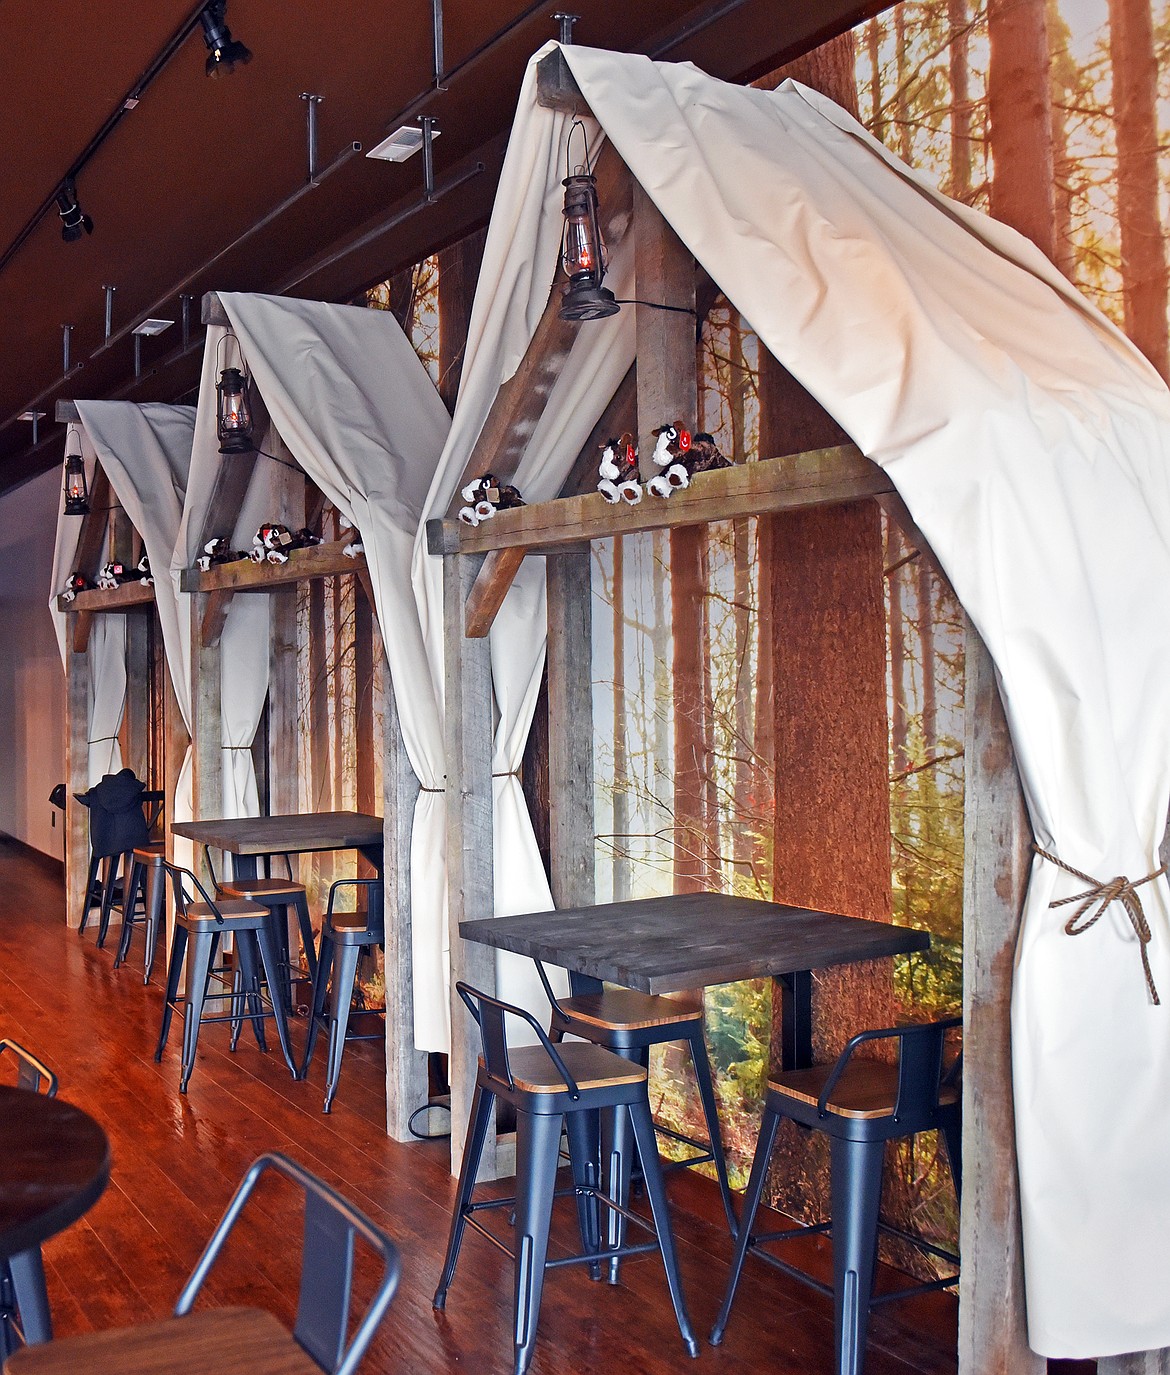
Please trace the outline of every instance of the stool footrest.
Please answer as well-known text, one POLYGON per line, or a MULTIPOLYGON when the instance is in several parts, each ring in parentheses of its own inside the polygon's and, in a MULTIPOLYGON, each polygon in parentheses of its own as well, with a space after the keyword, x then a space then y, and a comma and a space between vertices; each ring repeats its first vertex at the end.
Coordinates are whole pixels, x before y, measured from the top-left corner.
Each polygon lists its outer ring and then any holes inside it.
MULTIPOLYGON (((580 1253, 544 1261, 545 1270, 583 1263, 594 1264, 657 1251, 659 1247, 656 1228, 643 1217, 618 1203, 596 1187, 574 1187, 554 1191, 554 1198, 573 1197, 590 1197, 656 1238, 652 1242, 625 1245, 594 1252, 580 1253)), ((465 1223, 514 1261, 515 1251, 475 1218, 474 1213, 516 1205, 517 1199, 513 1196, 469 1203, 462 1211, 465 1223)))

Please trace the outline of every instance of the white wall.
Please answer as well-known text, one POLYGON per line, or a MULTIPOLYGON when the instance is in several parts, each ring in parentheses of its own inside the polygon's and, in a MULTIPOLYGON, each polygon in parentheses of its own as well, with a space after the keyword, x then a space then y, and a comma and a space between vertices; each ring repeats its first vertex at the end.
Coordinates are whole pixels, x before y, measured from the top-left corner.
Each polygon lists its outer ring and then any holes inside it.
POLYGON ((48 805, 49 790, 65 778, 65 680, 48 605, 58 504, 61 500, 61 475, 57 467, 0 498, 0 830, 56 858, 64 858, 63 815, 48 805))

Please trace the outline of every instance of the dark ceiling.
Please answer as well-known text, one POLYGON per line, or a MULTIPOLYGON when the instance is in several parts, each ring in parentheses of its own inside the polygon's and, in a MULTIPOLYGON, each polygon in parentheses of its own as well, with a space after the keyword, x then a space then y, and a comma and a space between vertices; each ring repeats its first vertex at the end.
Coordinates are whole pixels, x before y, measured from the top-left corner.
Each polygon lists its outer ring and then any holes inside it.
MULTIPOLYGON (((530 53, 557 33, 554 0, 527 6, 518 0, 441 0, 444 80, 436 90, 431 0, 230 0, 226 17, 234 35, 254 50, 254 61, 217 81, 204 77, 205 52, 193 0, 91 0, 85 5, 45 5, 42 0, 5 0, 0 11, 0 256, 0 427, 0 492, 60 461, 62 431, 51 420, 57 398, 177 399, 197 384, 200 364, 199 300, 205 290, 255 290, 343 300, 486 221, 520 81, 530 53), (120 118, 77 175, 78 199, 96 226, 91 237, 63 243, 55 205, 35 224, 32 219, 183 28, 192 27, 133 108, 120 118), (395 165, 352 153, 355 139, 368 148, 421 113, 436 116, 443 131, 434 144, 437 186, 453 188, 430 206, 421 206, 422 158, 395 165), (180 291, 191 294, 192 336, 184 349, 179 326, 142 343, 142 375, 135 377, 133 327, 149 314, 180 320, 180 291), (319 95, 319 186, 308 187, 304 92, 319 95), (15 417, 29 407, 47 413, 35 447, 30 424, 15 417), (110 343, 104 342, 105 285, 115 285, 110 343), (71 375, 63 377, 62 325, 71 325, 71 375)), ((736 80, 760 75, 881 8, 887 0, 723 0, 687 6, 672 0, 573 0, 578 42, 694 62, 715 75, 736 80)))

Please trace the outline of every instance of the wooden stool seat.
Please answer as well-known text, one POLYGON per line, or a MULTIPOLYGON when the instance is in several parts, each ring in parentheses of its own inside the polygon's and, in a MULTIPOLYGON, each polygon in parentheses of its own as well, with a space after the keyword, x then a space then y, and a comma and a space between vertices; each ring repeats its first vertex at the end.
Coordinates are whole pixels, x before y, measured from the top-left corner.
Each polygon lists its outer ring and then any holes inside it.
POLYGON ((19 1349, 4 1364, 5 1375, 164 1375, 322 1375, 319 1367, 272 1314, 259 1309, 229 1308, 204 1311, 130 1328, 101 1331, 19 1349))
POLYGON ((701 1021, 703 1012, 700 1004, 678 998, 647 994, 627 989, 607 989, 600 993, 558 999, 559 1008, 573 1021, 596 1027, 630 1030, 654 1028, 686 1021, 701 1021))
POLYGON ((223 918, 244 918, 255 917, 259 923, 265 921, 269 915, 268 909, 261 904, 242 898, 218 902, 215 907, 203 902, 189 902, 185 912, 178 916, 188 926, 203 924, 218 925, 216 911, 223 918))
POLYGON ((133 848, 133 857, 140 862, 148 864, 160 863, 165 857, 165 842, 160 841, 133 848))
MULTIPOLYGON (((558 1052, 580 1090, 609 1088, 647 1081, 647 1071, 639 1064, 625 1059, 590 1042, 558 1044, 558 1052)), ((509 1061, 515 1087, 520 1092, 542 1094, 566 1093, 568 1086, 542 1045, 509 1049, 509 1061)), ((480 1068, 485 1064, 480 1056, 480 1068)))
POLYGON ((225 895, 248 898, 262 894, 266 897, 304 895, 306 890, 304 885, 290 879, 272 878, 238 878, 218 884, 218 891, 225 895))
MULTIPOLYGON (((856 1119, 874 1119, 893 1116, 897 1104, 899 1075, 897 1064, 874 1061, 851 1060, 845 1067, 825 1104, 826 1110, 833 1115, 856 1119)), ((833 1070, 834 1065, 819 1065, 786 1073, 769 1080, 769 1089, 774 1094, 816 1107, 826 1083, 833 1070)), ((938 1092, 939 1108, 952 1107, 959 1101, 959 1088, 954 1085, 943 1085, 938 1092)))

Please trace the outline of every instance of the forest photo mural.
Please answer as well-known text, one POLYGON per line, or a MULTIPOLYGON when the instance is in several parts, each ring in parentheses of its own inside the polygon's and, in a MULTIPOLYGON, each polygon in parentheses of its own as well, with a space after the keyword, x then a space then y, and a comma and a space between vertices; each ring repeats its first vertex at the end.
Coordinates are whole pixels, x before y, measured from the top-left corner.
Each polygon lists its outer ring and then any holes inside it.
MULTIPOLYGON (((830 514, 737 521, 696 531, 645 534, 594 545, 594 649, 599 901, 704 888, 793 902, 921 927, 932 935, 931 953, 817 977, 816 1053, 831 1058, 858 1029, 958 1012, 962 995, 963 743, 964 615, 944 578, 888 514, 843 508, 830 514)), ((937 0, 922 4, 906 1, 758 83, 769 88, 791 75, 834 99, 943 192, 1010 224, 1028 237, 1167 374, 1166 163, 1161 146, 1170 117, 1170 12, 1142 0, 937 0)), ((727 457, 746 462, 846 441, 770 359, 746 322, 720 297, 706 318, 697 352, 701 396, 696 428, 709 430, 727 457)), ((705 1011, 732 1172, 741 1185, 750 1162, 774 1032, 769 982, 709 988, 705 1011)), ((888 1162, 886 1216, 934 1241, 954 1244, 957 1221, 949 1173, 939 1143, 923 1137, 888 1162)), ((770 1193, 784 1210, 810 1219, 825 1207, 825 1158, 793 1130, 777 1152, 770 1193)), ((652 1095, 664 1121, 701 1137, 701 1120, 685 1054, 668 1047, 654 1064, 652 1095)))

